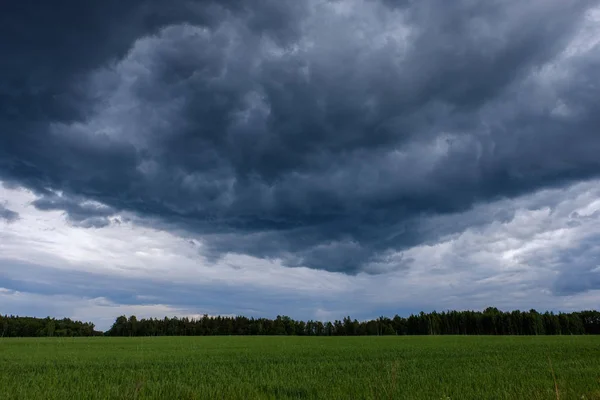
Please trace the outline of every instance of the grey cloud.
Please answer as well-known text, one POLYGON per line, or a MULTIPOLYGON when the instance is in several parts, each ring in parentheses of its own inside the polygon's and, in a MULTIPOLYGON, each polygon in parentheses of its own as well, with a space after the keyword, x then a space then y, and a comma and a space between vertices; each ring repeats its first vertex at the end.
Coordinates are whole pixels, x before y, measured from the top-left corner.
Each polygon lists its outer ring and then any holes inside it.
MULTIPOLYGON (((597 176, 600 171, 599 111, 592 83, 599 79, 600 52, 592 50, 563 60, 564 51, 584 24, 586 11, 598 1, 457 2, 315 1, 218 2, 132 2, 120 9, 116 2, 84 13, 92 16, 86 45, 45 65, 43 46, 11 48, 18 64, 5 67, 16 84, 0 91, 7 104, 19 97, 18 112, 0 118, 0 178, 29 187, 41 196, 35 207, 65 210, 71 220, 86 226, 102 226, 114 212, 129 211, 159 227, 201 237, 211 258, 234 252, 284 260, 285 264, 349 273, 380 272, 387 253, 430 241, 478 223, 470 220, 437 228, 438 217, 464 212, 475 205, 597 176), (83 198, 106 204, 106 215, 80 205, 83 198), (24 80, 32 70, 43 70, 37 82, 52 82, 52 89, 24 80), (56 190, 64 194, 59 202, 46 197, 56 190), (111 12, 117 17, 104 25, 100 17, 111 12), (90 59, 92 42, 104 45, 90 59), (554 75, 546 70, 553 65, 561 72, 554 75)), ((53 25, 57 38, 73 40, 73 33, 53 25)), ((23 22, 35 20, 17 10, 15 16, 23 22)), ((411 264, 393 261, 390 270, 411 264)), ((501 211, 496 218, 511 218, 501 211)))
POLYGON ((555 265, 561 266, 552 288, 553 292, 558 295, 571 295, 600 289, 600 245, 598 245, 600 239, 600 235, 594 235, 566 250, 561 251, 550 260, 555 265))
POLYGON ((1 204, 0 205, 0 220, 3 220, 9 223, 14 222, 19 219, 19 215, 18 213, 7 208, 1 204))
POLYGON ((45 211, 52 210, 59 210, 64 211, 68 218, 69 222, 76 226, 87 228, 101 228, 109 225, 111 221, 109 218, 115 214, 115 210, 107 206, 98 203, 83 199, 79 199, 72 197, 68 197, 58 194, 48 194, 33 201, 32 204, 36 209, 45 211))

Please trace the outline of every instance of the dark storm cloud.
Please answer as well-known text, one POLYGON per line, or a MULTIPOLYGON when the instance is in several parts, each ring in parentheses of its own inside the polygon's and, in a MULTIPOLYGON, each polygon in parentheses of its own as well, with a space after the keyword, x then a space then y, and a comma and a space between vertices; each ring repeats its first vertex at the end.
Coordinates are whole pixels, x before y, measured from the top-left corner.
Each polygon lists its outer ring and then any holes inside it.
POLYGON ((41 196, 36 208, 61 209, 82 226, 103 226, 116 211, 127 210, 162 228, 202 236, 210 257, 232 252, 283 259, 285 264, 351 273, 409 266, 410 262, 398 264, 392 253, 469 226, 469 221, 438 229, 427 224, 428 217, 465 211, 475 204, 595 176, 600 172, 600 107, 596 99, 600 52, 592 50, 567 57, 564 51, 584 24, 586 11, 598 1, 426 1, 312 1, 238 1, 110 2, 94 6, 79 2, 71 8, 54 5, 43 19, 44 7, 13 6, 2 18, 10 18, 1 51, 12 60, 2 67, 6 82, 0 86, 0 178, 29 187, 41 196), (88 198, 107 205, 105 210, 80 205, 88 198), (60 201, 51 198, 56 191, 63 193, 60 201))
POLYGON ((51 194, 39 198, 33 201, 32 205, 39 210, 61 210, 65 212, 69 220, 73 225, 88 228, 94 227, 99 228, 104 227, 110 224, 110 217, 115 214, 115 210, 104 205, 82 199, 76 199, 74 196, 68 197, 56 194, 51 194))
POLYGON ((0 220, 4 220, 6 222, 14 222, 19 219, 19 215, 18 213, 7 208, 1 204, 0 205, 0 220))
POLYGON ((108 61, 122 57, 137 38, 154 33, 160 28, 169 24, 183 21, 212 26, 230 12, 243 13, 257 30, 264 30, 283 35, 285 26, 292 26, 293 12, 299 10, 300 6, 286 7, 292 2, 276 1, 263 1, 265 13, 252 13, 241 0, 175 0, 167 3, 159 0, 109 0, 98 2, 83 2, 76 0, 59 0, 51 2, 33 0, 4 3, 0 17, 0 48, 3 61, 0 67, 0 114, 3 130, 22 129, 16 122, 29 123, 31 129, 40 128, 33 123, 86 117, 86 110, 79 107, 78 101, 93 99, 93 94, 82 91, 78 84, 82 75, 108 61))

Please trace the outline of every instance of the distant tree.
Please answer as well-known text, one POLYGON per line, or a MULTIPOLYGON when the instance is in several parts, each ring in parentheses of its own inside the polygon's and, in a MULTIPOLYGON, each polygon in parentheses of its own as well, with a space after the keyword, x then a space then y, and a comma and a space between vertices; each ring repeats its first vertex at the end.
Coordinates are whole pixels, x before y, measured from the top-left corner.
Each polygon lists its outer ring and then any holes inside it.
POLYGON ((54 319, 49 319, 46 325, 46 332, 49 337, 53 336, 55 331, 56 325, 54 319))

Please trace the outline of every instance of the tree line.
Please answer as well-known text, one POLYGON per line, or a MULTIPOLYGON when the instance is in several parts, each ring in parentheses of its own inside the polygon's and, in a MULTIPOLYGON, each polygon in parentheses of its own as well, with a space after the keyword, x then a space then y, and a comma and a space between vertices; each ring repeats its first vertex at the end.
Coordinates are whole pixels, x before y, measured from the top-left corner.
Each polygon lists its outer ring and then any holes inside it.
POLYGON ((105 332, 95 331, 94 324, 64 319, 0 316, 0 336, 7 337, 42 336, 199 336, 226 335, 286 335, 309 336, 420 335, 567 335, 600 334, 600 311, 585 311, 568 313, 538 312, 536 310, 503 312, 492 306, 482 311, 450 311, 413 314, 405 318, 397 315, 392 318, 382 316, 373 320, 361 321, 349 317, 329 322, 295 320, 286 316, 278 316, 274 319, 263 318, 204 316, 200 318, 190 318, 138 319, 134 316, 121 316, 117 318, 111 328, 105 332))
POLYGON ((89 336, 101 336, 105 334, 100 331, 96 331, 94 323, 86 322, 74 321, 68 318, 61 319, 47 318, 41 318, 12 316, 4 316, 0 314, 0 337, 43 337, 47 336, 66 337, 89 336))
POLYGON ((293 320, 286 316, 278 316, 274 319, 238 317, 211 317, 206 315, 197 319, 184 318, 144 319, 139 320, 134 316, 119 316, 110 330, 106 332, 106 336, 197 336, 220 335, 286 335, 309 336, 350 336, 373 335, 567 335, 600 334, 600 311, 587 311, 557 314, 550 312, 540 313, 535 310, 504 312, 491 307, 482 312, 474 311, 457 311, 421 313, 404 318, 397 315, 392 318, 384 317, 366 321, 359 321, 349 317, 331 322, 293 320))

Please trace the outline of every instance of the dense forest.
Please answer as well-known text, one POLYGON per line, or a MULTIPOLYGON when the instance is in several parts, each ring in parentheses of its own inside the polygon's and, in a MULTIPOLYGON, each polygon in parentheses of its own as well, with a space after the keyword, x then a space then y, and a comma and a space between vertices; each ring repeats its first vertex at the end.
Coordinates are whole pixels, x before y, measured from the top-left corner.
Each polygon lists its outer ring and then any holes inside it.
POLYGON ((311 321, 297 321, 285 316, 278 316, 274 319, 238 317, 210 317, 206 315, 197 319, 182 318, 146 319, 138 319, 134 316, 119 316, 108 331, 103 333, 94 330, 94 324, 64 319, 0 316, 0 337, 50 336, 172 336, 239 335, 354 336, 359 335, 561 335, 600 334, 600 311, 587 311, 557 314, 550 312, 540 313, 535 310, 506 312, 490 307, 481 312, 475 311, 457 311, 422 313, 405 318, 397 315, 392 318, 382 317, 367 321, 358 321, 349 317, 331 322, 311 321))

